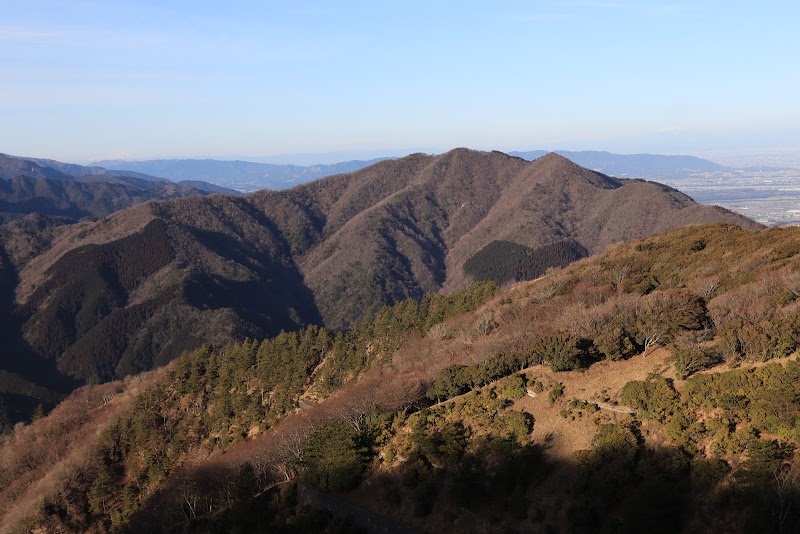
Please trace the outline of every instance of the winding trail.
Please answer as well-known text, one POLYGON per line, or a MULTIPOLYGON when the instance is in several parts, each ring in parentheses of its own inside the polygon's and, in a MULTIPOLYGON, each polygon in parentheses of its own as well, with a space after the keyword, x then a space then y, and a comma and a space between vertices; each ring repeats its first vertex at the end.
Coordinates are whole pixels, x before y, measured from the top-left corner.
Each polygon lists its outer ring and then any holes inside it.
POLYGON ((613 405, 608 403, 602 402, 596 402, 597 406, 601 409, 621 413, 636 414, 636 411, 630 407, 618 405, 613 405))

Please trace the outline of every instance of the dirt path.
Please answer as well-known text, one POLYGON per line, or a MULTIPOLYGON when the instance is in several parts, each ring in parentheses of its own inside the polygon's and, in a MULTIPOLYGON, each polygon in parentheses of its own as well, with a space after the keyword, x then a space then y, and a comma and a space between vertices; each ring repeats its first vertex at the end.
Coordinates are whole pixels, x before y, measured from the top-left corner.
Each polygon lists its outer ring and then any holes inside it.
POLYGON ((627 421, 634 412, 631 408, 614 404, 608 400, 615 399, 624 385, 633 380, 645 380, 650 373, 669 375, 672 370, 667 349, 659 348, 645 356, 639 355, 624 361, 600 361, 585 370, 555 373, 543 366, 530 368, 526 373, 530 380, 534 378, 543 384, 544 390, 535 397, 525 397, 516 402, 515 408, 532 414, 535 419, 534 430, 532 436, 533 441, 544 446, 548 455, 555 459, 569 459, 575 451, 588 449, 597 430, 597 421, 608 422, 627 421), (573 399, 597 404, 602 412, 591 413, 586 410, 571 409, 568 404, 573 399), (559 383, 564 385, 564 394, 551 405, 548 393, 559 383))
POLYGON ((596 402, 597 406, 601 409, 615 412, 619 413, 636 414, 635 410, 629 407, 620 405, 614 405, 603 402, 596 402))

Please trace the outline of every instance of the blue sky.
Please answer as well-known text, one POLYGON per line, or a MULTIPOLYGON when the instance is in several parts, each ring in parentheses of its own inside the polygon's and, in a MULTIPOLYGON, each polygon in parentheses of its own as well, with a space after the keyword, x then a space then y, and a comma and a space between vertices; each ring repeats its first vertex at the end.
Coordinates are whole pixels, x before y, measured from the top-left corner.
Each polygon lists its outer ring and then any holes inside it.
POLYGON ((798 2, 651 2, 586 0, 481 2, 460 1, 312 2, 102 1, 0 0, 0 152, 78 162, 113 157, 249 157, 302 153, 373 155, 388 151, 443 150, 456 146, 502 149, 605 149, 619 152, 696 153, 713 150, 800 146, 800 39, 797 32, 800 10, 798 2))

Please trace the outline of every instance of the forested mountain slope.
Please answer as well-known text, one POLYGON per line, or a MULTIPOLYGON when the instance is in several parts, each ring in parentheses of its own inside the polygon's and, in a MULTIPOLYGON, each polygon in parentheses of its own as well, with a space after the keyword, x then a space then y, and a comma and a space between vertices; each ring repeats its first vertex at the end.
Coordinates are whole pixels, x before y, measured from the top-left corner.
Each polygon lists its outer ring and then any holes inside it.
POLYGON ((267 340, 206 347, 180 357, 163 372, 132 381, 83 389, 48 417, 15 431, 0 448, 0 521, 12 533, 36 525, 44 531, 215 531, 220 530, 346 531, 347 520, 304 507, 307 485, 338 496, 399 523, 422 531, 479 532, 541 531, 792 532, 800 525, 800 489, 798 471, 800 372, 800 229, 746 229, 730 224, 694 226, 620 245, 539 279, 496 290, 490 285, 473 286, 458 294, 400 302, 349 332, 339 334, 315 326, 267 340), (74 425, 105 431, 74 433, 74 425), (37 447, 43 440, 72 446, 37 447), (73 407, 91 405, 89 414, 73 407))
POLYGON ((363 170, 292 189, 284 193, 257 193, 251 198, 268 213, 288 200, 293 210, 300 211, 302 219, 293 221, 290 212, 276 219, 295 250, 307 283, 313 290, 326 324, 336 327, 349 324, 360 310, 375 311, 375 304, 443 289, 450 290, 464 287, 470 280, 463 270, 464 262, 493 240, 505 240, 535 248, 571 239, 595 254, 609 244, 686 224, 716 221, 726 221, 752 226, 749 220, 719 208, 700 206, 671 188, 649 182, 617 180, 580 167, 553 153, 531 163, 499 153, 487 153, 458 149, 440 156, 413 155, 399 160, 382 162, 363 170))
POLYGON ((8 335, 21 341, 4 358, 1 368, 39 386, 38 368, 53 369, 53 384, 61 373, 66 391, 76 381, 107 381, 164 364, 182 351, 209 342, 220 343, 230 339, 259 338, 311 324, 323 324, 333 329, 347 328, 374 314, 384 304, 429 293, 465 288, 472 278, 463 271, 464 263, 486 245, 500 239, 536 250, 563 241, 595 253, 612 243, 685 224, 720 221, 756 226, 749 220, 719 208, 700 206, 675 190, 651 182, 618 180, 586 170, 553 153, 530 163, 504 154, 457 149, 441 156, 414 155, 280 192, 263 191, 240 197, 217 195, 141 204, 96 221, 70 225, 49 238, 41 253, 32 257, 3 242, 9 256, 7 315, 14 317, 8 335))

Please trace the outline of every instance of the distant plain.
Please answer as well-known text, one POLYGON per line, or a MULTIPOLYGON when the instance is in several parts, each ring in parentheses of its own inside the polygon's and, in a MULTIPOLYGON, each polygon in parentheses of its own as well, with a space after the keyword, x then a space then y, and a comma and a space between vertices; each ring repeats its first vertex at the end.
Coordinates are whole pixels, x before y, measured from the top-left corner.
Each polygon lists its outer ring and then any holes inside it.
POLYGON ((702 204, 713 204, 725 207, 768 226, 800 225, 800 168, 780 169, 734 169, 722 171, 698 172, 683 178, 663 178, 661 181, 680 190, 702 204))

